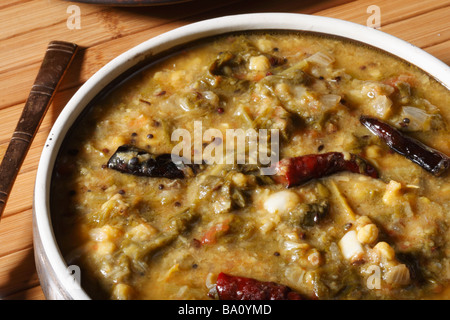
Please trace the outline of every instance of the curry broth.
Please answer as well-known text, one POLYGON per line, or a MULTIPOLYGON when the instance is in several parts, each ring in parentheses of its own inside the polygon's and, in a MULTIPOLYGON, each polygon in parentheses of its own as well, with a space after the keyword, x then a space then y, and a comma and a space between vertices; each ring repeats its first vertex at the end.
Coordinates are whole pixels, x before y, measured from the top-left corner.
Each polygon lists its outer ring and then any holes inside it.
POLYGON ((359 122, 360 115, 375 116, 448 155, 450 151, 450 133, 447 126, 450 120, 449 91, 421 71, 387 54, 355 43, 313 34, 293 33, 254 33, 225 35, 183 50, 146 68, 95 105, 81 118, 64 143, 56 163, 51 195, 52 215, 57 239, 68 264, 79 264, 84 288, 94 298, 129 299, 217 299, 216 277, 222 273, 282 284, 310 299, 397 299, 449 298, 447 288, 450 277, 449 240, 450 181, 448 174, 436 177, 390 149, 359 122), (150 154, 170 154, 180 141, 170 139, 175 129, 186 129, 194 137, 194 121, 201 121, 203 132, 212 127, 223 133, 221 138, 201 141, 200 150, 192 143, 191 154, 183 154, 184 158, 194 157, 212 143, 225 145, 225 129, 276 129, 279 133, 279 159, 331 152, 359 155, 378 170, 379 179, 349 172, 336 173, 288 188, 269 177, 255 174, 255 165, 202 164, 183 179, 138 176, 113 170, 106 164, 118 148, 124 145, 136 147, 150 154), (379 279, 374 278, 375 271, 379 271, 379 279))

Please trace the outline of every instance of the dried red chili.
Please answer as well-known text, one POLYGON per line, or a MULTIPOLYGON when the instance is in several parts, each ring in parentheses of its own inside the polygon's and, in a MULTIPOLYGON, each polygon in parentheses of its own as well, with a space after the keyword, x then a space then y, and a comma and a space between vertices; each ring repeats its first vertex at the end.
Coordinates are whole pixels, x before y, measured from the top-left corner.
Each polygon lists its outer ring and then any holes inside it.
POLYGON ((362 174, 375 178, 378 178, 378 173, 376 169, 366 161, 360 157, 354 154, 350 154, 346 157, 345 153, 337 152, 328 152, 330 153, 318 154, 313 154, 291 158, 280 160, 276 166, 276 174, 274 178, 277 182, 286 184, 289 187, 295 186, 313 179, 321 178, 338 172, 345 171, 362 174))
POLYGON ((220 300, 303 300, 303 297, 299 294, 291 290, 288 286, 282 285, 272 282, 263 282, 251 278, 232 276, 222 272, 218 276, 216 284, 216 289, 220 300))
POLYGON ((450 158, 446 155, 428 146, 417 140, 402 133, 394 127, 375 118, 367 116, 360 116, 360 122, 374 134, 382 139, 391 149, 415 163, 436 176, 438 176, 445 172, 450 166, 450 158))
POLYGON ((138 176, 157 177, 161 177, 173 179, 180 179, 185 177, 184 172, 173 162, 170 154, 152 155, 143 150, 130 145, 121 145, 111 157, 108 162, 107 167, 114 170, 138 176), (140 161, 138 156, 141 156, 146 155, 146 160, 140 161), (133 157, 127 156, 130 154, 135 156, 133 157))

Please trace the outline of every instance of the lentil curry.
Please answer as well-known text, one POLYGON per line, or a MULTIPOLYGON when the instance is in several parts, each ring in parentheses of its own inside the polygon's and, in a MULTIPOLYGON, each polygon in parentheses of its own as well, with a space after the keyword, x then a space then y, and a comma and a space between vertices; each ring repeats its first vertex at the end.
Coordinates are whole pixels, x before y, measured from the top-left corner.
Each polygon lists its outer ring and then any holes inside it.
MULTIPOLYGON (((450 92, 426 74, 390 55, 352 42, 306 33, 265 33, 226 34, 191 47, 152 64, 109 94, 84 114, 65 141, 56 162, 51 193, 52 217, 58 242, 68 264, 80 265, 82 285, 92 298, 115 299, 448 299, 450 272, 450 181, 448 173, 450 146, 450 92), (170 138, 175 129, 185 129, 194 136, 194 121, 201 121, 203 130, 214 128, 225 134, 226 129, 276 129, 279 134, 279 162, 273 164, 275 175, 260 175, 262 164, 208 163, 175 165, 170 156, 178 142, 170 138)), ((224 135, 202 139, 199 149, 195 147, 184 158, 192 157, 212 144, 225 146, 224 135)))

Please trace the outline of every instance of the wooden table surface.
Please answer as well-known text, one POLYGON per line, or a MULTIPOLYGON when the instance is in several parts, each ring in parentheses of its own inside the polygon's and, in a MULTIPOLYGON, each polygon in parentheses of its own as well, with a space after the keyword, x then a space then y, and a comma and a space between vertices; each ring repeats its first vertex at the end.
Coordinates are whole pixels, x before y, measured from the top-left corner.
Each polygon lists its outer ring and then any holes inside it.
POLYGON ((165 6, 151 7, 114 7, 79 3, 60 0, 0 0, 0 86, 2 90, 0 97, 0 156, 3 157, 41 63, 47 44, 52 40, 63 40, 77 43, 81 48, 61 85, 24 162, 9 198, 0 226, 0 299, 19 299, 36 300, 45 298, 40 286, 34 262, 32 232, 32 202, 35 176, 41 152, 50 129, 61 110, 78 88, 92 75, 111 59, 140 43, 162 33, 187 24, 209 18, 233 14, 260 12, 284 12, 303 13, 338 18, 366 25, 372 22, 373 8, 380 10, 380 30, 398 37, 422 48, 444 62, 450 64, 450 0, 264 0, 197 0, 165 6), (79 20, 73 20, 73 15, 79 9, 79 20), (79 29, 73 23, 79 21, 79 29))

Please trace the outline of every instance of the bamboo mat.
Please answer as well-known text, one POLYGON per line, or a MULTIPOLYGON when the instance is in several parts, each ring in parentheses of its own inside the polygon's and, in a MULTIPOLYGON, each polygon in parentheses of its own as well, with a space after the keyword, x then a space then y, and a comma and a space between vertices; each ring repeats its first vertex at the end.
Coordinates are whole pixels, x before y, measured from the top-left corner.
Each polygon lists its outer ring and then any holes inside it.
POLYGON ((338 18, 366 25, 372 13, 368 8, 374 5, 380 9, 381 30, 398 37, 422 48, 446 63, 450 64, 450 0, 333 0, 329 1, 307 0, 198 0, 167 6, 130 8, 101 6, 58 0, 1 0, 0 5, 0 86, 2 90, 0 97, 0 157, 4 154, 42 60, 47 44, 52 40, 63 40, 77 43, 81 49, 62 84, 38 132, 16 181, 0 224, 0 299, 45 299, 41 289, 34 264, 32 236, 32 201, 35 176, 41 151, 51 127, 61 110, 78 88, 92 75, 113 58, 143 41, 180 26, 206 19, 225 15, 258 12, 284 12, 303 13, 338 18), (72 12, 67 8, 75 4, 80 10, 80 29, 70 29, 67 22, 72 12))

